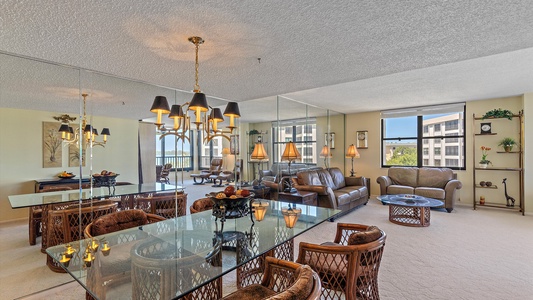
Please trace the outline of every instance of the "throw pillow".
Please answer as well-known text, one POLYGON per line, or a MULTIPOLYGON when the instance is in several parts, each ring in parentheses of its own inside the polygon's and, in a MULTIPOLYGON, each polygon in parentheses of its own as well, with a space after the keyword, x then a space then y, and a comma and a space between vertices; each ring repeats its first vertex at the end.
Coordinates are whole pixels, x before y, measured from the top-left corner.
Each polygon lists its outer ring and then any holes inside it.
POLYGON ((374 226, 369 226, 366 231, 361 231, 353 233, 349 236, 348 241, 348 245, 357 245, 369 243, 378 239, 382 236, 381 231, 378 227, 374 226))

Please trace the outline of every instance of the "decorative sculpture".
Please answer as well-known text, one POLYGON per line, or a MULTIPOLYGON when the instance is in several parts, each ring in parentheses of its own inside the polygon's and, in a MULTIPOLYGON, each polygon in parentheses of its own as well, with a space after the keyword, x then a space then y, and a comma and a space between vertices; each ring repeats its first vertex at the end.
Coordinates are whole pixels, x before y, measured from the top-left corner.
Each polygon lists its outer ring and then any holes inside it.
POLYGON ((515 201, 515 199, 507 194, 506 182, 507 178, 504 178, 502 182, 502 183, 504 186, 504 191, 506 199, 507 204, 505 205, 508 207, 514 207, 515 201))

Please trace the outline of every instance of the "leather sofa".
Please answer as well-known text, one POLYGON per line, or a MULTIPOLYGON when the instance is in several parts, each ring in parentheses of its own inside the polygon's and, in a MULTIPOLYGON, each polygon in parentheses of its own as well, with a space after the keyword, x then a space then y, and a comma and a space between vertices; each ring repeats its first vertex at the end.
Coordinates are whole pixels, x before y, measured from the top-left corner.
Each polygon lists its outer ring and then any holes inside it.
POLYGON ((288 163, 274 163, 269 170, 263 170, 260 172, 261 176, 261 183, 265 186, 270 188, 270 199, 277 199, 278 193, 284 190, 287 186, 290 180, 290 176, 294 176, 300 171, 305 170, 322 169, 319 167, 309 167, 308 165, 299 163, 291 163, 290 173, 288 167, 288 163))
POLYGON ((366 177, 345 177, 340 168, 333 168, 325 169, 322 168, 318 169, 308 170, 299 172, 292 178, 294 187, 298 190, 303 191, 309 191, 316 192, 318 196, 318 206, 342 210, 342 212, 339 216, 349 212, 359 206, 368 202, 369 192, 366 183, 366 177))
POLYGON ((390 167, 387 176, 381 176, 377 178, 377 183, 380 184, 380 191, 381 195, 403 194, 412 194, 444 201, 444 207, 449 213, 453 210, 455 201, 458 197, 457 190, 462 189, 462 184, 459 180, 455 179, 455 175, 451 169, 446 168, 390 167))

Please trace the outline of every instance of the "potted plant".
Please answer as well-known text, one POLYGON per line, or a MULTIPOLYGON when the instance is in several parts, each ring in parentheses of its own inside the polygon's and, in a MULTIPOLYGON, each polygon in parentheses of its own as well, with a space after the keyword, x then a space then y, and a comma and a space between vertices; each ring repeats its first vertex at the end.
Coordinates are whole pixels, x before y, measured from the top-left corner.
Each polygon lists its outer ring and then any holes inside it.
POLYGON ((513 114, 511 111, 507 110, 503 110, 500 108, 496 109, 494 109, 487 112, 482 116, 482 119, 493 118, 506 118, 510 120, 512 120, 513 116, 513 114))
POLYGON ((492 150, 491 149, 490 147, 482 146, 481 145, 482 156, 481 160, 479 162, 479 167, 482 168, 487 168, 489 164, 492 165, 491 161, 487 159, 488 151, 492 150))
POLYGON ((516 139, 514 139, 510 137, 506 137, 499 142, 498 146, 502 146, 504 148, 505 152, 509 152, 512 151, 513 146, 517 144, 515 140, 516 139))

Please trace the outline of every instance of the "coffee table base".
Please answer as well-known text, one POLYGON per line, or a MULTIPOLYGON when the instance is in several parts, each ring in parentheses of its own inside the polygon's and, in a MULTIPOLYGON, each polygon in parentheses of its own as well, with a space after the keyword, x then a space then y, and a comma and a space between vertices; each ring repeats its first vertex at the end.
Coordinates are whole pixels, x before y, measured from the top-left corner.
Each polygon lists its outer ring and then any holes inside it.
POLYGON ((414 207, 404 206, 389 204, 389 221, 393 223, 406 226, 417 227, 426 227, 430 225, 430 207, 414 207))

